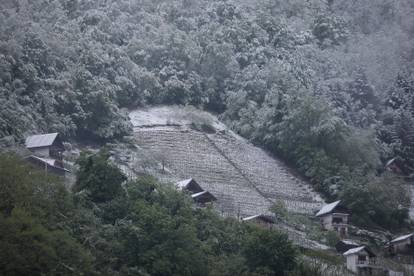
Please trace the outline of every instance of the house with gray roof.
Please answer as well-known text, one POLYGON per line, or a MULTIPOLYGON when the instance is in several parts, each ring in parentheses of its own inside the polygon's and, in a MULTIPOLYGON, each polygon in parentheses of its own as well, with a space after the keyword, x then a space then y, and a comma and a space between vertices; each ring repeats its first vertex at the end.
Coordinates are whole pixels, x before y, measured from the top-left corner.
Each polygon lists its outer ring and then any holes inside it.
POLYGON ((336 231, 342 237, 346 236, 348 232, 348 223, 350 214, 347 208, 341 204, 340 200, 333 202, 328 204, 324 206, 319 210, 315 216, 320 219, 322 226, 325 230, 336 231))
POLYGON ((410 233, 410 234, 403 235, 395 238, 388 243, 387 245, 388 249, 391 254, 414 254, 414 233, 410 233))
POLYGON ((58 133, 49 133, 47 134, 33 135, 26 138, 25 143, 26 148, 33 154, 26 158, 32 164, 45 170, 46 173, 50 172, 55 174, 64 176, 69 171, 64 168, 63 159, 64 146, 60 137, 58 133))
POLYGON ((343 254, 346 259, 346 265, 347 269, 358 275, 383 275, 384 270, 377 263, 376 254, 372 251, 366 246, 361 246, 354 248, 350 249, 343 254))

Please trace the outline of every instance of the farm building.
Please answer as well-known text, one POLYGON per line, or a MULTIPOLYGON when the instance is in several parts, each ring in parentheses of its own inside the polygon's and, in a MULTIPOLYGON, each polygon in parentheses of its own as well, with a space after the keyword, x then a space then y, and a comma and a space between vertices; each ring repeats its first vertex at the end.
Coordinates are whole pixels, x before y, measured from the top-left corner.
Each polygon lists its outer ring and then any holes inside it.
POLYGON ((194 179, 190 178, 176 183, 176 188, 183 191, 187 191, 191 193, 191 194, 203 192, 204 191, 201 187, 194 179))
POLYGON ((363 246, 350 249, 343 254, 346 258, 346 263, 347 269, 358 275, 384 275, 384 271, 381 267, 377 265, 376 255, 366 246, 363 246))
POLYGON ((350 240, 341 240, 337 243, 336 243, 335 247, 338 253, 344 253, 349 250, 353 248, 354 248, 362 246, 360 245, 354 241, 350 240))
POLYGON ((63 158, 64 147, 58 133, 50 133, 48 134, 34 135, 26 138, 26 148, 30 150, 35 156, 47 158, 52 158, 56 160, 62 160, 63 158))
POLYGON ((58 133, 51 133, 47 134, 35 135, 27 137, 25 142, 26 148, 32 152, 33 154, 26 158, 26 160, 35 165, 45 170, 46 173, 50 172, 55 174, 64 176, 69 171, 64 168, 63 161, 63 153, 65 149, 61 140, 58 133))
POLYGON ((65 176, 65 173, 71 172, 62 166, 61 167, 61 162, 56 161, 58 160, 43 158, 32 155, 26 158, 26 160, 32 164, 38 167, 43 169, 47 173, 51 173, 62 176, 65 176))
POLYGON ((205 206, 206 204, 211 203, 217 200, 210 192, 206 191, 201 191, 203 192, 196 193, 191 195, 191 196, 196 203, 201 206, 205 206))
POLYGON ((315 215, 320 219, 322 226, 325 230, 330 230, 338 232, 342 238, 348 234, 348 224, 349 212, 347 208, 341 205, 341 201, 340 200, 326 205, 315 215))
POLYGON ((243 222, 253 223, 264 228, 271 229, 272 229, 275 223, 275 219, 272 217, 268 215, 258 214, 260 215, 256 215, 243 218, 242 219, 243 222))
POLYGON ((414 254, 414 232, 410 234, 404 235, 396 238, 390 241, 387 246, 390 253, 393 254, 414 254))
POLYGON ((192 178, 177 182, 175 185, 178 190, 184 191, 190 194, 196 204, 200 207, 204 207, 208 204, 213 202, 217 200, 216 197, 209 192, 204 190, 193 178, 192 178))

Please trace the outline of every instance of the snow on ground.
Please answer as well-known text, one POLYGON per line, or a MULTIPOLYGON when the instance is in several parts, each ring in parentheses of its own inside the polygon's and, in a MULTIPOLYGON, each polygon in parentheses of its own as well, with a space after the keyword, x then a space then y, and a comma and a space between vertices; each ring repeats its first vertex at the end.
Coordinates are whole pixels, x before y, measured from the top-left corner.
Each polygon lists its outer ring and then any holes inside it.
POLYGON ((208 112, 202 111, 190 106, 157 106, 159 107, 146 108, 130 111, 129 116, 134 127, 144 127, 162 125, 189 125, 192 123, 205 123, 210 125, 214 127, 218 131, 226 129, 226 126, 220 122, 217 118, 208 112))

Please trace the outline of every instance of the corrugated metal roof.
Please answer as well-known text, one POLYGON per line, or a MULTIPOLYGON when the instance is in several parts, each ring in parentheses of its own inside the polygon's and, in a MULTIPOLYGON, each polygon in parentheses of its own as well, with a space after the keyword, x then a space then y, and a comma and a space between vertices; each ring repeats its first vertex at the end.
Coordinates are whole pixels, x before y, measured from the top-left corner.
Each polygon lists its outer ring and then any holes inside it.
POLYGON ((322 215, 327 214, 331 212, 338 206, 341 201, 339 199, 338 201, 325 205, 316 215, 317 217, 322 215))
POLYGON ((36 135, 30 136, 26 138, 26 143, 25 141, 26 146, 28 149, 33 148, 45 147, 50 146, 53 144, 56 139, 58 135, 58 133, 48 133, 50 134, 46 134, 36 135))
POLYGON ((406 234, 408 235, 401 236, 391 241, 390 242, 390 243, 394 243, 397 242, 402 241, 413 236, 414 234, 414 233, 410 233, 412 234, 406 234))

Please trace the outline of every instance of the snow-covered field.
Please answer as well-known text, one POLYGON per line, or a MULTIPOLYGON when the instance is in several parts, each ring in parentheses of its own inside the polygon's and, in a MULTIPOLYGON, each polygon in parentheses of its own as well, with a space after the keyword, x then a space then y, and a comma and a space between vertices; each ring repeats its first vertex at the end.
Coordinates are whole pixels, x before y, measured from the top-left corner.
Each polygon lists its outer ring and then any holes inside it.
POLYGON ((218 198, 218 208, 223 214, 239 216, 246 216, 269 212, 269 206, 278 201, 282 201, 289 210, 300 213, 313 214, 323 203, 321 197, 305 182, 292 174, 281 161, 273 158, 261 149, 256 147, 233 133, 213 115, 190 107, 166 106, 131 111, 130 117, 135 129, 135 137, 137 145, 160 160, 174 177, 171 179, 180 179, 195 178, 203 188, 208 190, 218 198), (218 131, 214 134, 207 134, 193 129, 189 126, 193 123, 203 122, 212 126, 218 131))

